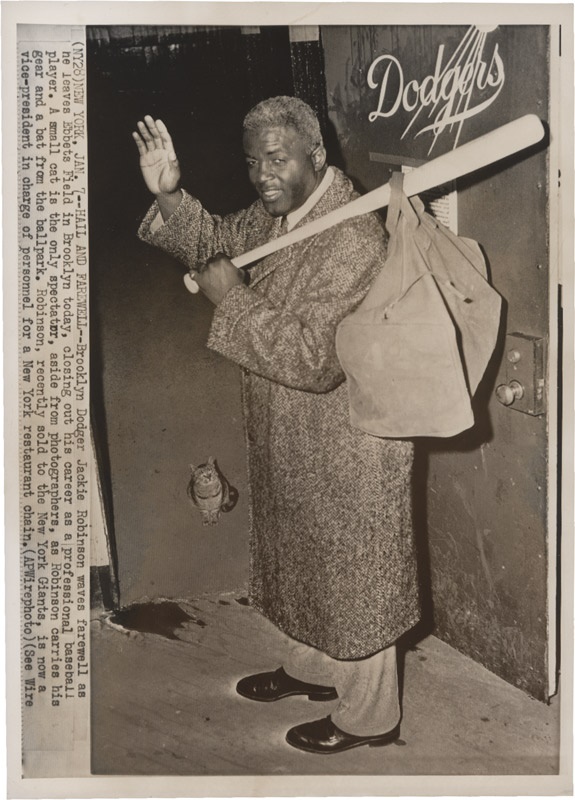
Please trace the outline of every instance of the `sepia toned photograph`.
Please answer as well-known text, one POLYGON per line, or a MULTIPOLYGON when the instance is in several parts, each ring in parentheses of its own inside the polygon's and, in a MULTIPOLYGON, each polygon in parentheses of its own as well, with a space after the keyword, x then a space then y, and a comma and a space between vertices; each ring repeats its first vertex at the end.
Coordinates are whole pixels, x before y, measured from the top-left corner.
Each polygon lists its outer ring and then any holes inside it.
POLYGON ((115 14, 89 3, 75 18, 18 20, 13 26, 15 147, 8 173, 17 183, 4 223, 17 218, 12 274, 15 330, 14 444, 13 525, 7 526, 7 565, 20 600, 20 624, 8 637, 14 730, 22 732, 21 752, 12 744, 10 797, 48 797, 81 796, 174 796, 562 794, 572 792, 572 426, 571 413, 572 303, 572 6, 468 7, 451 17, 440 6, 342 9, 292 4, 155 4, 151 12, 119 3, 115 14))

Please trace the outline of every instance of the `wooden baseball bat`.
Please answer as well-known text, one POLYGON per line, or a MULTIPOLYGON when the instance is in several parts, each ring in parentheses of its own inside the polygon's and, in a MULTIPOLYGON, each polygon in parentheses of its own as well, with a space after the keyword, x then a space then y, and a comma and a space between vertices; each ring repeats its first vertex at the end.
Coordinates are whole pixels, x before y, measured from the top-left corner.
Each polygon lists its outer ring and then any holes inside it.
MULTIPOLYGON (((530 146, 541 140, 544 135, 544 127, 537 115, 527 114, 424 164, 404 176, 403 190, 407 196, 415 195, 487 166, 530 146)), ((388 206, 390 198, 390 183, 371 191, 314 221, 232 259, 232 263, 239 268, 261 259, 279 250, 322 232, 343 221, 388 206)), ((197 293, 200 288, 187 273, 183 281, 190 292, 197 293)))

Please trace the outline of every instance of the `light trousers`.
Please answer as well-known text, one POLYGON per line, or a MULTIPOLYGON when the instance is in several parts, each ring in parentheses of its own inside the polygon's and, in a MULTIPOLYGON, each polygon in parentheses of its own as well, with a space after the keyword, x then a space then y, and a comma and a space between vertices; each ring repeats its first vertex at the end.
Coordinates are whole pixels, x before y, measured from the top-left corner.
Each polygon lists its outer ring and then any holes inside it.
POLYGON ((358 660, 341 660, 332 658, 317 649, 290 639, 287 658, 284 663, 284 669, 291 676, 305 682, 335 687, 339 698, 337 708, 331 714, 332 721, 345 732, 359 736, 371 736, 388 732, 398 724, 401 714, 400 710, 397 673, 397 657, 395 644, 369 657, 358 660))

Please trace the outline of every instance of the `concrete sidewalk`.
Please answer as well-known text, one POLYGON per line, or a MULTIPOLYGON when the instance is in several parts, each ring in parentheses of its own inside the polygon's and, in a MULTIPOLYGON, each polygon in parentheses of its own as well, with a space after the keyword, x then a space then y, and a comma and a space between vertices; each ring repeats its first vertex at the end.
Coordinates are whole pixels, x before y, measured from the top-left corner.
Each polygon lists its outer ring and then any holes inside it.
POLYGON ((253 775, 556 775, 559 765, 559 703, 554 701, 548 706, 534 700, 435 638, 430 636, 405 654, 401 740, 385 748, 362 747, 337 755, 306 754, 289 747, 283 737, 290 726, 327 715, 335 703, 316 703, 300 696, 262 705, 237 696, 234 686, 240 676, 280 666, 285 646, 284 636, 233 592, 178 603, 191 618, 172 640, 152 633, 123 632, 97 616, 92 621, 92 741, 94 774, 207 776, 253 775))

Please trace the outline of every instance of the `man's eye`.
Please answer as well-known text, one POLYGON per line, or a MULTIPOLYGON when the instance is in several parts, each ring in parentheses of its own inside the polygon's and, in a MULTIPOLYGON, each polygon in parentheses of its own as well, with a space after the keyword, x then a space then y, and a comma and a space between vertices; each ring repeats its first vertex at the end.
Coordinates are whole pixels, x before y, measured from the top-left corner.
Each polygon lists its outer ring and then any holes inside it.
POLYGON ((247 160, 246 163, 249 168, 252 168, 257 163, 253 160, 247 160))
POLYGON ((275 164, 281 165, 285 164, 285 159, 279 158, 274 159, 274 161, 275 164))

